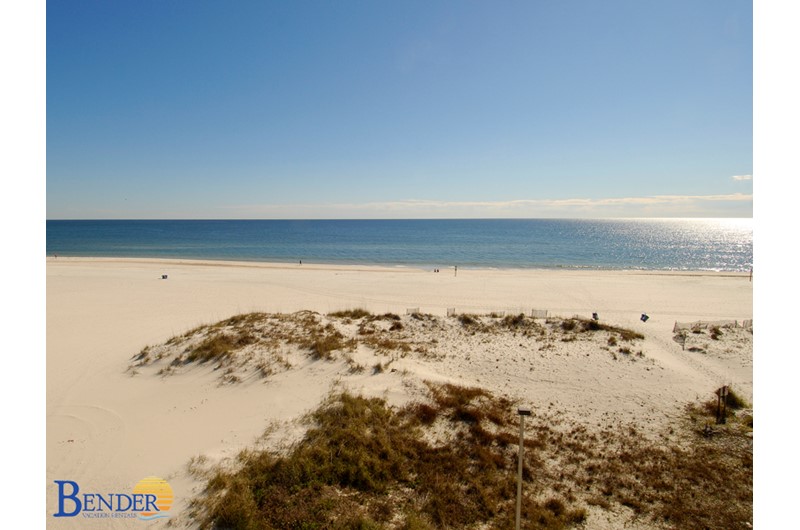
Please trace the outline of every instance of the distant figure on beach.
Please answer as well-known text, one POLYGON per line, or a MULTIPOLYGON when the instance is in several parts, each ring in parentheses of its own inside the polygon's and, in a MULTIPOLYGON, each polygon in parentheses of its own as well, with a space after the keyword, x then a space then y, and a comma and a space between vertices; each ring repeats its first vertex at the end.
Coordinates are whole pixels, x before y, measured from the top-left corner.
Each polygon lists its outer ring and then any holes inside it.
POLYGON ((457 266, 458 265, 454 266, 454 276, 457 276, 457 270, 458 270, 457 266))
POLYGON ((750 282, 752 282, 753 273, 753 269, 751 266, 749 278, 750 282))
POLYGON ((302 265, 302 260, 299 260, 299 265, 302 265))

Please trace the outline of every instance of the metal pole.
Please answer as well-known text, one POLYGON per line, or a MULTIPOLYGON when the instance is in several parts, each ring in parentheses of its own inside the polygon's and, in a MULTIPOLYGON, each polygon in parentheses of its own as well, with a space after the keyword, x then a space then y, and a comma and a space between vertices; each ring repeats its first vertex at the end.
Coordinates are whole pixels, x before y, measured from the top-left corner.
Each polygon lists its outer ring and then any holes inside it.
POLYGON ((726 423, 727 407, 727 403, 728 387, 723 385, 722 390, 722 398, 721 396, 722 404, 722 408, 721 423, 724 424, 726 423))
POLYGON ((519 446, 517 487, 516 510, 516 530, 520 530, 521 508, 522 477, 523 456, 524 446, 524 416, 520 416, 520 441, 519 446))
POLYGON ((532 414, 529 408, 519 407, 518 412, 520 419, 520 434, 518 464, 517 491, 516 506, 516 530, 520 530, 521 512, 522 475, 523 463, 524 439, 524 417, 532 414))

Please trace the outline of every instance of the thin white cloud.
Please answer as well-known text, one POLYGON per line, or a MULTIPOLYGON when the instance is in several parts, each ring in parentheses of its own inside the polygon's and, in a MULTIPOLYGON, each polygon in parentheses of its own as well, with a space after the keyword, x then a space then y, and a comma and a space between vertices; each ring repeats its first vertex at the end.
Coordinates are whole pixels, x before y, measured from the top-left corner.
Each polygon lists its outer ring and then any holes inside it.
POLYGON ((753 177, 754 176, 747 174, 749 175, 738 175, 730 177, 734 180, 739 181, 752 181, 753 177))
POLYGON ((248 217, 277 218, 384 218, 507 217, 732 217, 752 217, 752 194, 735 193, 720 195, 668 195, 610 198, 524 199, 504 201, 444 201, 419 199, 358 203, 343 203, 238 205, 221 208, 248 217))

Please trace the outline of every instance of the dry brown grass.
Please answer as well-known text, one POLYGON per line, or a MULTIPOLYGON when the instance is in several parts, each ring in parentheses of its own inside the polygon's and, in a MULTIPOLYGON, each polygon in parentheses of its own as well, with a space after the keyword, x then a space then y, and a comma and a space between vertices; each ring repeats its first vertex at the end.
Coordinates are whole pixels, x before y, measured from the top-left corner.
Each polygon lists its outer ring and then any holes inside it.
MULTIPOLYGON (((289 363, 280 361, 297 348, 315 360, 334 361, 344 359, 355 369, 359 367, 347 356, 362 344, 378 354, 395 358, 415 355, 424 359, 437 359, 443 356, 438 339, 445 336, 485 334, 490 335, 510 334, 521 339, 539 343, 539 351, 552 347, 555 341, 568 342, 592 340, 592 332, 598 331, 607 334, 599 340, 606 340, 610 347, 619 341, 633 341, 641 337, 636 332, 579 319, 548 319, 546 326, 522 314, 510 315, 460 315, 456 317, 460 326, 452 326, 452 320, 424 314, 414 314, 401 317, 392 313, 374 315, 362 309, 351 309, 323 315, 309 311, 286 314, 250 313, 231 317, 215 324, 200 326, 191 331, 172 338, 162 345, 144 348, 133 357, 128 372, 139 374, 143 366, 158 364, 163 358, 175 369, 161 370, 160 375, 172 375, 184 372, 194 364, 216 363, 215 367, 237 366, 239 380, 251 380, 245 372, 254 371, 260 380, 292 367, 289 363), (353 334, 353 323, 358 333, 353 334)), ((631 348, 625 347, 621 351, 632 352, 631 348)))
POLYGON ((170 369, 160 368, 159 375, 173 375, 187 369, 193 364, 201 365, 212 362, 236 371, 227 374, 222 378, 224 383, 235 383, 246 379, 244 372, 254 370, 260 379, 291 368, 287 353, 298 347, 315 360, 334 360, 342 352, 352 351, 358 345, 356 340, 347 338, 331 324, 315 313, 303 311, 291 315, 254 313, 234 316, 212 325, 204 325, 169 340, 163 345, 145 348, 133 357, 129 370, 157 363, 165 357, 170 369))
POLYGON ((372 314, 368 311, 362 308, 357 308, 355 309, 342 310, 329 313, 328 316, 335 318, 343 319, 347 319, 358 320, 364 318, 372 317, 372 314))
POLYGON ((195 362, 204 363, 211 360, 220 361, 227 359, 236 351, 257 342, 256 336, 247 330, 242 333, 236 334, 228 334, 224 332, 219 332, 211 334, 196 347, 190 350, 185 357, 186 362, 195 362))
POLYGON ((624 341, 630 342, 645 339, 642 334, 626 328, 604 324, 592 319, 573 318, 567 319, 558 319, 552 318, 547 321, 550 325, 552 329, 570 333, 575 337, 580 334, 603 331, 609 334, 609 341, 618 339, 624 341))
MULTIPOLYGON (((265 452, 244 452, 235 471, 217 469, 204 495, 193 501, 193 515, 202 527, 241 528, 513 528, 518 422, 513 403, 478 388, 430 384, 431 400, 392 410, 384 401, 342 394, 333 397, 311 416, 312 428, 290 454, 281 456, 265 452), (425 432, 445 426, 456 434, 450 441, 440 441, 425 432)), ((653 441, 632 425, 608 425, 598 430, 566 423, 551 414, 533 411, 526 437, 523 528, 581 528, 590 505, 617 512, 627 509, 632 518, 671 528, 743 528, 752 523, 752 445, 745 419, 717 429, 712 437, 702 436, 703 407, 694 407, 673 431, 680 433, 681 443, 653 441)))
MULTIPOLYGON (((287 456, 281 457, 265 452, 246 452, 239 456, 239 470, 234 472, 219 470, 209 481, 205 495, 193 501, 194 514, 201 526, 227 528, 467 528, 483 522, 495 527, 506 527, 513 516, 514 475, 515 461, 507 450, 494 442, 495 435, 482 427, 483 420, 461 414, 483 400, 488 404, 493 399, 482 390, 431 386, 437 397, 435 404, 417 404, 398 410, 389 409, 382 400, 361 398, 347 394, 335 396, 312 415, 313 425, 303 441, 287 456), (440 417, 464 433, 457 443, 436 446, 425 440, 421 428, 440 417)), ((561 498, 540 502, 529 495, 526 510, 538 521, 547 523, 536 528, 563 528, 584 519, 585 511, 568 506, 561 498)), ((502 423, 513 421, 506 406, 502 423)))
MULTIPOLYGON (((506 528, 512 527, 518 420, 513 403, 479 388, 430 384, 430 400, 391 410, 385 402, 343 394, 331 399, 312 415, 313 428, 289 455, 244 452, 234 471, 218 469, 209 483, 207 494, 193 503, 200 526, 232 528, 506 528), (452 440, 437 438, 441 432, 455 432, 452 440)), ((730 421, 724 426, 705 427, 713 421, 707 405, 695 404, 669 434, 647 433, 631 425, 611 424, 589 428, 565 423, 555 411, 533 411, 526 438, 524 528, 563 528, 580 525, 590 505, 670 528, 739 528, 752 520, 752 412, 741 413, 732 402, 730 421)), ((444 334, 480 335, 479 341, 494 341, 493 333, 517 337, 544 350, 558 340, 581 341, 595 340, 613 355, 634 355, 637 332, 582 319, 548 319, 546 326, 522 315, 496 316, 462 315, 450 321, 427 315, 375 315, 355 313, 322 316, 308 311, 287 315, 244 314, 210 326, 202 326, 163 345, 147 347, 134 356, 134 366, 156 365, 162 377, 212 361, 224 366, 222 383, 245 381, 241 366, 248 358, 262 379, 291 366, 286 357, 287 348, 318 361, 343 360, 352 372, 381 372, 403 355, 435 355, 444 334), (392 358, 360 364, 351 355, 359 345, 392 358)))

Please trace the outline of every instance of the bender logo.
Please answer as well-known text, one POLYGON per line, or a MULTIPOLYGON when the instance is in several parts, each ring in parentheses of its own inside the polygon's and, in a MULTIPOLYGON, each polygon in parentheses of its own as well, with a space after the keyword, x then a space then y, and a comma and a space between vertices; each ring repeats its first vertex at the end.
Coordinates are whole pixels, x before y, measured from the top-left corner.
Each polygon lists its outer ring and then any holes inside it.
POLYGON ((55 517, 73 517, 80 516, 86 518, 136 518, 147 520, 168 517, 174 498, 172 489, 168 482, 158 477, 152 476, 143 479, 136 484, 131 493, 82 493, 79 486, 76 482, 67 480, 54 480, 58 488, 58 511, 52 515, 55 517))

